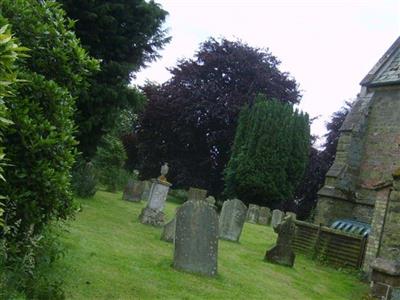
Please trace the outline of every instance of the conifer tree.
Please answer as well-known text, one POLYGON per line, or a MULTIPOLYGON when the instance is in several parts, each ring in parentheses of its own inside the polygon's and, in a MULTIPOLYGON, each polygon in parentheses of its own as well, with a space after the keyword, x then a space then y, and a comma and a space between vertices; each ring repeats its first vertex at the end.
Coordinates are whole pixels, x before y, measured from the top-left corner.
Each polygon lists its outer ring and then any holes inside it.
POLYGON ((291 198, 303 175, 307 161, 309 142, 309 132, 308 115, 293 109, 291 105, 276 101, 267 100, 264 95, 258 95, 252 107, 245 107, 241 112, 232 150, 232 155, 225 171, 225 194, 229 197, 236 196, 247 203, 256 203, 275 207, 285 200, 291 198))

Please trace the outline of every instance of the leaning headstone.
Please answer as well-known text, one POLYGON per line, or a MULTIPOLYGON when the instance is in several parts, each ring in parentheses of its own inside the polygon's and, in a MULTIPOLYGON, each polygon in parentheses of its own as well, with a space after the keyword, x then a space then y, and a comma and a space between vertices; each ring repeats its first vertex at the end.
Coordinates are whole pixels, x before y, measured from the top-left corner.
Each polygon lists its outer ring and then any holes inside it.
POLYGON ((295 259, 295 255, 292 249, 292 242, 295 232, 295 226, 291 216, 286 216, 284 220, 273 229, 278 235, 277 241, 275 246, 271 249, 266 252, 264 259, 269 262, 291 267, 293 267, 295 259))
POLYGON ((172 243, 174 242, 175 236, 176 219, 174 216, 174 218, 163 226, 163 231, 161 236, 161 240, 172 243))
POLYGON ((124 189, 123 194, 123 200, 131 201, 132 202, 139 202, 141 201, 143 189, 142 191, 142 185, 140 181, 134 181, 133 179, 129 179, 127 184, 124 189))
POLYGON ((260 207, 257 205, 253 204, 249 204, 249 207, 247 213, 247 219, 246 217, 247 222, 257 224, 259 216, 259 211, 260 207))
POLYGON ((204 201, 206 198, 207 194, 207 190, 196 188, 190 187, 188 193, 188 201, 193 200, 200 201, 204 201))
POLYGON ((259 213, 258 224, 265 225, 269 225, 271 221, 271 213, 269 208, 267 207, 260 207, 259 213))
POLYGON ((141 196, 143 200, 147 201, 149 197, 151 186, 151 182, 148 180, 144 180, 146 181, 142 181, 142 189, 143 191, 141 196))
POLYGON ((216 212, 209 204, 204 201, 194 201, 192 200, 185 203, 180 207, 176 215, 176 220, 175 243, 173 268, 193 273, 197 273, 209 276, 213 276, 217 274, 218 235, 218 217, 216 212))
POLYGON ((279 224, 281 223, 284 216, 284 213, 281 211, 277 209, 276 209, 272 211, 272 215, 271 226, 274 228, 279 224))
POLYGON ((152 180, 152 184, 149 195, 147 205, 142 211, 139 217, 140 223, 147 224, 155 226, 159 226, 163 225, 164 221, 164 211, 163 213, 165 203, 171 183, 157 179, 152 180))
POLYGON ((208 196, 205 200, 209 205, 214 206, 215 206, 216 201, 214 197, 212 196, 208 196))
POLYGON ((222 208, 219 220, 219 237, 222 239, 231 241, 238 242, 239 240, 246 217, 247 207, 243 203, 243 202, 237 199, 229 200, 224 202, 222 208))

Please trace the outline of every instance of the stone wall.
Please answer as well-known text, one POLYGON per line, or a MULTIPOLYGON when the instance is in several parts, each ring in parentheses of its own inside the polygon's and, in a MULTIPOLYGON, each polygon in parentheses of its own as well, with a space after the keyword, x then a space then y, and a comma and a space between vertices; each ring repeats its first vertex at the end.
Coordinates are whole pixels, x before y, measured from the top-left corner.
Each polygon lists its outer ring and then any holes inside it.
POLYGON ((364 96, 359 96, 351 112, 342 126, 335 161, 327 174, 324 187, 320 190, 315 222, 329 225, 334 220, 340 218, 352 219, 367 223, 372 223, 375 203, 377 198, 376 191, 390 181, 392 172, 400 166, 400 89, 396 87, 380 87, 371 91, 364 90, 364 96))
POLYGON ((371 231, 369 236, 364 259, 363 270, 368 273, 370 273, 370 265, 377 256, 381 240, 382 232, 385 220, 386 210, 388 202, 389 188, 377 192, 374 212, 371 225, 371 231))

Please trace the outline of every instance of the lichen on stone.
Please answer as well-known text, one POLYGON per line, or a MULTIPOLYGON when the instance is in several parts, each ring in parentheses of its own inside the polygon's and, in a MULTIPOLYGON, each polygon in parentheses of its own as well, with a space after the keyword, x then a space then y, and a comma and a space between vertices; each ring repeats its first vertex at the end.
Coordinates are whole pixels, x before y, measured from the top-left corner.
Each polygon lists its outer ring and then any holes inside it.
POLYGON ((398 180, 400 179, 400 168, 398 168, 392 173, 393 179, 398 180))

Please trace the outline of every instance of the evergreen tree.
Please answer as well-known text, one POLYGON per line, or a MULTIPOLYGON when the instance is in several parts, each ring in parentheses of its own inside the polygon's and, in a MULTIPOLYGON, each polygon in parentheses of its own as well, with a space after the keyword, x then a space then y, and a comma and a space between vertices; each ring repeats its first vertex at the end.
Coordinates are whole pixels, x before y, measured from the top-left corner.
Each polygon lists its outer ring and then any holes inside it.
POLYGON ((273 207, 277 207, 286 199, 293 197, 294 191, 302 178, 307 160, 309 140, 309 133, 308 116, 293 109, 291 105, 276 101, 269 101, 262 95, 258 95, 252 107, 245 107, 241 112, 230 159, 225 172, 225 195, 229 197, 237 196, 246 203, 256 203, 273 207))
POLYGON ((101 71, 90 79, 91 87, 89 91, 81 94, 77 100, 77 111, 75 119, 78 126, 78 133, 79 149, 83 154, 84 158, 89 159, 93 157, 103 134, 107 133, 115 124, 116 119, 123 109, 132 109, 137 112, 144 103, 144 98, 138 90, 128 86, 133 78, 133 74, 150 62, 160 57, 158 51, 171 40, 162 26, 168 13, 152 0, 148 1, 142 0, 59 0, 70 18, 76 20, 76 26, 75 30, 83 45, 92 56, 101 60, 101 71))

